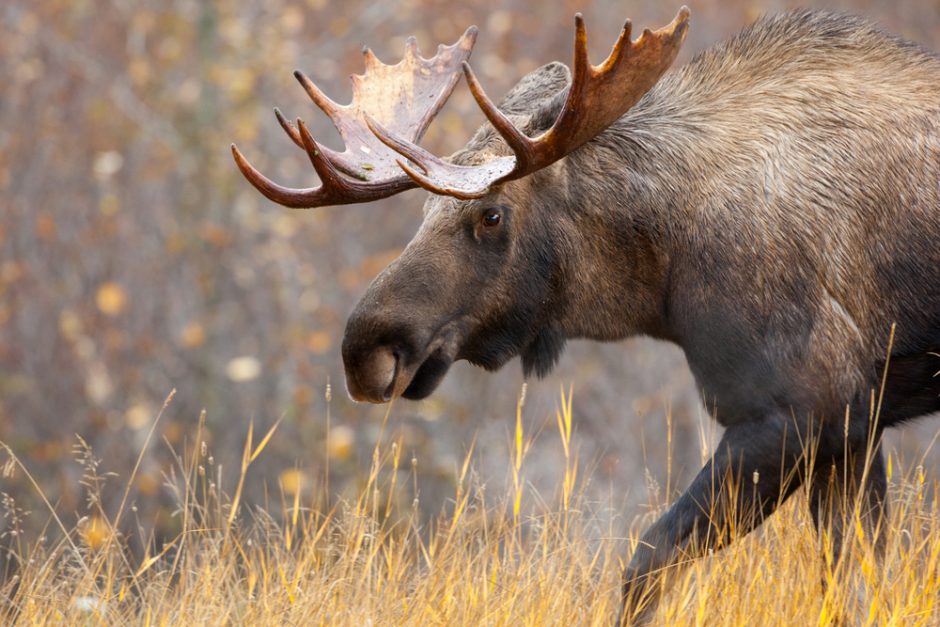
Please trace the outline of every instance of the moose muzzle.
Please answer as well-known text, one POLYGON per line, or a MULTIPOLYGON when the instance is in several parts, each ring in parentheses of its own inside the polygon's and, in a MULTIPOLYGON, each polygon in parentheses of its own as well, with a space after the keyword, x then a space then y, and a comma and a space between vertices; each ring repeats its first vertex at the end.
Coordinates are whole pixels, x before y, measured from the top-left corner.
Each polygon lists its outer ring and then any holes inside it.
POLYGON ((366 304, 370 299, 364 299, 349 318, 343 340, 342 353, 348 391, 353 400, 377 403, 387 402, 399 396, 415 400, 424 398, 433 392, 457 357, 466 325, 458 320, 440 320, 422 324, 387 311, 375 311, 366 304))

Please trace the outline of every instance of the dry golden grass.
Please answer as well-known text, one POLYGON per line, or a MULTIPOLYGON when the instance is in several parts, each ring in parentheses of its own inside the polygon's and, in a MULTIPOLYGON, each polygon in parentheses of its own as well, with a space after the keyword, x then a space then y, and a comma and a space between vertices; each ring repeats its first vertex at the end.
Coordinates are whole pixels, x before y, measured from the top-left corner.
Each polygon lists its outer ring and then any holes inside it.
MULTIPOLYGON (((0 623, 195 625, 240 624, 263 625, 467 625, 611 625, 617 609, 620 567, 646 520, 638 521, 626 539, 603 525, 584 501, 572 436, 571 399, 563 394, 557 428, 563 447, 564 479, 554 499, 540 497, 526 484, 524 459, 530 443, 518 409, 509 486, 498 498, 473 481, 470 453, 458 471, 457 490, 446 514, 426 525, 407 504, 415 493, 387 469, 410 467, 395 438, 376 445, 371 471, 358 497, 323 513, 307 506, 302 475, 288 475, 281 479, 282 508, 274 514, 238 505, 243 479, 275 430, 259 439, 248 434, 238 486, 231 497, 219 494, 206 470, 209 452, 197 443, 179 459, 182 533, 157 552, 131 563, 115 532, 126 512, 109 519, 101 511, 68 532, 60 542, 17 547, 18 575, 0 588, 0 623)), ((821 557, 802 493, 789 501, 759 532, 677 573, 655 619, 658 623, 674 625, 828 625, 842 617, 851 625, 940 625, 940 514, 936 486, 928 485, 920 468, 902 476, 892 459, 887 548, 883 563, 874 559, 861 526, 857 526, 847 560, 837 569, 821 557)), ((28 471, 16 458, 4 470, 28 471)))

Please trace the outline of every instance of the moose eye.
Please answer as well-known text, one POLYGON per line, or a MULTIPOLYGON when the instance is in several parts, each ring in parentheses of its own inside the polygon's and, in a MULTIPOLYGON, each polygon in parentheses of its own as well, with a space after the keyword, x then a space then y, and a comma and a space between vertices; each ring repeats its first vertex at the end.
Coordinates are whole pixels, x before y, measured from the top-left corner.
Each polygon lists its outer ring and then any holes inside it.
POLYGON ((498 226, 501 221, 501 213, 498 209, 492 208, 487 210, 483 213, 481 221, 483 226, 487 228, 492 228, 498 226))

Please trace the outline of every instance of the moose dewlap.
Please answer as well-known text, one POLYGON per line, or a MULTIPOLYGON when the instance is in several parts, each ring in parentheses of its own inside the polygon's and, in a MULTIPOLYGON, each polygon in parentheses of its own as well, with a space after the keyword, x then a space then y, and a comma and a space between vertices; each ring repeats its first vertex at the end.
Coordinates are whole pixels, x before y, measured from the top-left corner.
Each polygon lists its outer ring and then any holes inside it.
POLYGON ((277 112, 284 130, 306 153, 322 183, 311 189, 286 189, 263 176, 232 146, 236 162, 247 179, 268 198, 291 207, 315 207, 379 199, 419 185, 429 191, 423 225, 401 256, 375 279, 349 318, 342 349, 348 389, 354 399, 375 402, 429 396, 455 360, 464 359, 493 371, 518 355, 526 373, 547 374, 570 337, 611 341, 643 333, 681 345, 709 408, 726 429, 713 457, 676 503, 643 537, 624 574, 624 620, 645 620, 655 606, 660 576, 683 557, 699 555, 754 527, 802 483, 808 486, 812 513, 839 555, 844 517, 857 502, 872 531, 882 516, 886 481, 879 436, 884 428, 940 409, 940 57, 858 18, 804 10, 762 19, 730 40, 703 52, 682 68, 667 73, 686 34, 690 13, 683 7, 670 25, 632 38, 629 21, 603 64, 589 63, 584 23, 577 16, 573 67, 553 62, 524 77, 497 105, 488 97, 467 62, 477 34, 475 28, 428 60, 420 56, 412 38, 397 65, 383 65, 367 49, 365 75, 353 77, 352 104, 338 106, 299 71, 297 77, 315 103, 332 119, 347 145, 342 153, 317 144, 301 120, 294 126, 277 112), (441 159, 416 145, 462 74, 488 121, 461 151, 441 159))

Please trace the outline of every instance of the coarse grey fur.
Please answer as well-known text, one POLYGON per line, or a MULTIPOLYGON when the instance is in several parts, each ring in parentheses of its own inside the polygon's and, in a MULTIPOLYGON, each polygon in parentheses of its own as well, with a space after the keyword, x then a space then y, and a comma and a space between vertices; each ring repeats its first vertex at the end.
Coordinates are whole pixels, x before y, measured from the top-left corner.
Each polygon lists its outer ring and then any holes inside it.
MULTIPOLYGON (((825 488, 831 480, 863 492, 871 522, 880 517, 885 481, 878 437, 884 427, 940 410, 940 175, 940 58, 851 15, 801 10, 764 19, 664 76, 628 113, 593 140, 544 170, 494 188, 483 199, 466 201, 431 195, 419 233, 399 258, 376 279, 349 320, 343 348, 349 391, 359 399, 381 401, 397 395, 420 399, 432 391, 456 358, 495 370, 518 354, 527 373, 547 374, 569 337, 611 341, 643 333, 681 345, 708 406, 726 431, 713 458, 673 507, 645 534, 624 576, 625 619, 643 620, 655 605, 655 575, 685 555, 725 545, 732 512, 749 513, 731 526, 747 532, 803 482, 809 483, 816 523, 831 525, 838 553, 842 510, 825 488), (719 504, 713 482, 758 472, 756 489, 739 491, 734 509, 719 504), (871 392, 879 390, 890 345, 890 363, 877 425, 869 421, 871 392), (482 215, 500 213, 498 226, 483 227, 482 215), (867 485, 859 486, 866 452, 870 453, 867 485)), ((570 75, 562 64, 549 64, 525 77, 500 105, 529 136, 550 127, 561 107, 570 75)), ((452 160, 466 165, 509 153, 502 139, 487 125, 452 160)))

